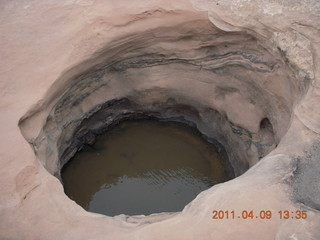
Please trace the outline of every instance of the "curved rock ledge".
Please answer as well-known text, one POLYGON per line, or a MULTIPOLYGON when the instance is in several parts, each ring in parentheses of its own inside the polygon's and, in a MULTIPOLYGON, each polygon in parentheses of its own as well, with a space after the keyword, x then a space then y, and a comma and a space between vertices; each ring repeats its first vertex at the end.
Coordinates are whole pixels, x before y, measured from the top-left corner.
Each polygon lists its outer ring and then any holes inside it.
POLYGON ((66 3, 37 1, 17 5, 10 1, 1 3, 0 30, 7 33, 0 41, 4 63, 1 67, 1 131, 2 135, 0 181, 3 186, 0 191, 0 239, 227 239, 319 239, 320 215, 320 165, 318 158, 320 152, 318 94, 318 49, 319 33, 316 24, 319 20, 319 3, 312 1, 282 3, 271 1, 199 1, 145 1, 97 2, 81 0, 66 3), (226 155, 226 163, 236 178, 203 192, 181 212, 156 214, 149 216, 117 216, 113 218, 87 212, 67 197, 59 180, 60 169, 80 147, 97 134, 124 118, 152 117, 167 121, 180 121, 194 126, 210 141, 214 141, 226 155), (212 220, 212 210, 233 210, 239 213, 244 210, 271 210, 274 216, 267 220, 212 220), (281 220, 276 213, 280 211, 306 210, 309 218, 281 220))
POLYGON ((215 28, 206 20, 196 20, 169 27, 161 27, 138 33, 134 33, 113 41, 101 50, 93 62, 87 61, 76 66, 71 71, 76 72, 75 76, 65 77, 66 73, 56 81, 62 83, 55 92, 53 97, 44 98, 44 103, 27 114, 20 122, 22 132, 34 149, 39 159, 51 174, 59 176, 60 169, 91 136, 100 133, 114 122, 131 115, 141 115, 186 122, 196 127, 206 136, 211 139, 216 139, 226 148, 230 162, 236 175, 240 175, 273 149, 285 132, 290 119, 292 106, 300 91, 299 86, 288 68, 281 60, 260 47, 255 39, 245 33, 224 33, 215 28), (45 117, 43 126, 38 126, 40 134, 36 136, 27 133, 29 127, 40 113, 45 117), (273 88, 274 84, 281 88, 273 88), (49 112, 47 117, 45 112, 49 112))

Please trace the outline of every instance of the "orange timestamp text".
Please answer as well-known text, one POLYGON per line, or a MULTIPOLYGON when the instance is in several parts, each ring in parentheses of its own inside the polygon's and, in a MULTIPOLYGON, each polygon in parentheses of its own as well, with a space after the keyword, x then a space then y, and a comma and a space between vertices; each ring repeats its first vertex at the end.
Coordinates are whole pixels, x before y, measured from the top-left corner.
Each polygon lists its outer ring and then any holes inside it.
POLYGON ((305 219, 309 216, 307 216, 307 211, 305 210, 297 210, 293 211, 287 210, 274 211, 268 210, 262 210, 258 211, 250 210, 245 210, 236 212, 235 210, 216 210, 212 211, 212 219, 218 219, 216 220, 227 219, 266 219, 266 220, 274 218, 281 219, 305 219))

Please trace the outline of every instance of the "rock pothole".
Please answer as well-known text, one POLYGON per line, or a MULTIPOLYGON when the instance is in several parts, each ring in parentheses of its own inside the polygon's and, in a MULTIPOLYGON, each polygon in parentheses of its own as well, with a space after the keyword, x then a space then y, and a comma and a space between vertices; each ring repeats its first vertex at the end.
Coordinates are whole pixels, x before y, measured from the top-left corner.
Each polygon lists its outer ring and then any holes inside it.
POLYGON ((214 27, 208 20, 197 20, 169 27, 160 27, 119 37, 97 52, 92 59, 88 59, 64 73, 57 81, 40 107, 36 107, 24 116, 19 123, 22 133, 31 145, 38 159, 50 173, 59 178, 61 169, 75 154, 80 149, 97 136, 125 119, 155 118, 162 121, 179 122, 190 125, 201 133, 206 140, 213 143, 225 153, 230 172, 237 178, 275 148, 286 131, 291 118, 292 107, 304 88, 295 78, 292 72, 283 60, 280 52, 273 52, 264 47, 255 37, 244 32, 224 32, 214 27), (34 126, 30 133, 30 125, 34 126))

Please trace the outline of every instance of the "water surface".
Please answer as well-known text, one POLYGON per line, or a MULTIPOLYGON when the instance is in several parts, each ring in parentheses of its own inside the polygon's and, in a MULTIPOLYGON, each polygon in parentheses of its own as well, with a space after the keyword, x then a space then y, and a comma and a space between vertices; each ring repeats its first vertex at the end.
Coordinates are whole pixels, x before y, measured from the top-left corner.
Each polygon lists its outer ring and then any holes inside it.
POLYGON ((227 180, 225 169, 214 146, 204 141, 198 133, 190 127, 177 123, 167 123, 150 120, 133 120, 120 123, 116 127, 97 137, 96 143, 92 146, 88 146, 76 154, 62 170, 62 177, 66 194, 84 208, 89 211, 114 216, 120 214, 134 215, 141 214, 147 215, 152 213, 180 211, 202 191, 216 184, 227 180))

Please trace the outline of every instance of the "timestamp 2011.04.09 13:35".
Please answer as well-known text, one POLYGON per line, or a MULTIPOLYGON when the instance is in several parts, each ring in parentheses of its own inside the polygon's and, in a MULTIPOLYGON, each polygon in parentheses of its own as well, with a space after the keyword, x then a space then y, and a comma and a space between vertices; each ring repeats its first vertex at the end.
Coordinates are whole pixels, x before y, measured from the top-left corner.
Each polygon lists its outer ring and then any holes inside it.
POLYGON ((237 211, 233 210, 213 210, 212 213, 212 219, 216 220, 229 219, 245 219, 243 220, 250 219, 266 219, 266 220, 275 218, 280 219, 307 219, 308 215, 306 210, 296 210, 292 211, 288 210, 273 211, 269 210, 262 210, 258 211, 250 210, 237 211))

